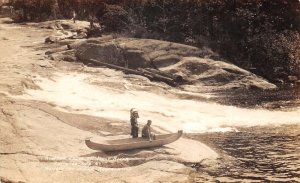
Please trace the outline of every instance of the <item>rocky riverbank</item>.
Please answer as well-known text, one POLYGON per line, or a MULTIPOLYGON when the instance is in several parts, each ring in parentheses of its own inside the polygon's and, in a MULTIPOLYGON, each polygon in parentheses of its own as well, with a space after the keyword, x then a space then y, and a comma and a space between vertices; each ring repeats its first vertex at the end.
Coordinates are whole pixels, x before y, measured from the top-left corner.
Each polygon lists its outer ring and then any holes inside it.
MULTIPOLYGON (((248 109, 214 103, 212 99, 223 92, 242 91, 265 91, 272 90, 276 87, 264 79, 224 61, 218 61, 216 54, 208 50, 200 50, 193 47, 161 41, 108 36, 90 39, 76 37, 79 31, 88 25, 82 21, 72 26, 60 26, 59 22, 52 26, 54 22, 22 25, 9 23, 9 19, 1 19, 0 30, 1 67, 0 72, 0 126, 0 157, 1 167, 0 176, 2 182, 137 182, 141 180, 148 182, 177 182, 213 181, 218 180, 207 175, 207 170, 216 168, 233 158, 229 155, 224 153, 212 143, 193 133, 236 132, 238 126, 255 126, 273 124, 299 123, 299 111, 271 111, 264 109, 248 109), (130 127, 128 122, 129 110, 133 107, 140 109, 140 126, 148 119, 152 119, 156 133, 168 133, 183 129, 185 134, 179 141, 162 148, 109 153, 98 152, 87 148, 84 143, 86 137, 100 136, 107 139, 128 137, 130 127), (182 75, 186 82, 175 87, 164 82, 152 81, 147 77, 130 74, 117 70, 101 67, 91 67, 85 58, 90 56, 108 64, 122 61, 118 66, 125 66, 126 60, 135 60, 144 67, 154 67, 170 74, 182 75), (198 172, 192 164, 196 164, 208 168, 203 172, 198 172), (45 37, 56 35, 51 44, 45 44, 45 37)), ((128 68, 135 69, 133 64, 128 62, 128 68)), ((63 21, 68 25, 70 21, 63 21)))
MULTIPOLYGON (((182 77, 182 82, 179 83, 182 90, 192 92, 206 92, 221 91, 244 90, 269 90, 276 89, 276 86, 250 72, 240 68, 229 62, 222 61, 218 54, 205 47, 199 48, 181 44, 151 39, 141 39, 121 37, 117 36, 105 35, 99 38, 95 38, 75 40, 73 38, 66 42, 65 35, 58 37, 52 42, 54 47, 46 52, 52 60, 61 61, 81 62, 89 66, 95 65, 92 59, 102 62, 119 66, 130 69, 148 69, 146 73, 148 73, 150 68, 154 70, 156 74, 166 73, 162 76, 173 75, 182 77)), ((55 24, 63 25, 69 29, 64 29, 62 25, 52 29, 67 32, 69 31, 68 36, 73 32, 81 32, 84 23, 79 22, 77 27, 73 26, 67 26, 65 22, 55 24)), ((52 38, 48 37, 46 41, 52 38)), ((164 81, 162 77, 161 81, 164 81)))
MULTIPOLYGON (((46 31, 33 25, 21 25, 8 23, 9 19, 1 19, 0 30, 1 41, 0 45, 1 53, 0 61, 2 66, 0 70, 0 94, 1 104, 0 109, 1 127, 0 140, 1 144, 0 153, 1 170, 0 172, 1 182, 93 182, 97 181, 114 182, 135 182, 139 180, 145 180, 149 182, 192 181, 189 174, 195 170, 183 165, 185 161, 201 161, 208 158, 207 165, 219 156, 207 146, 199 142, 183 138, 179 141, 164 148, 107 154, 88 149, 83 142, 85 138, 98 135, 108 138, 112 136, 129 137, 129 125, 127 121, 113 118, 103 118, 92 115, 78 114, 79 109, 69 106, 58 109, 55 103, 48 101, 41 101, 33 99, 24 99, 23 94, 27 95, 28 90, 37 91, 41 89, 38 83, 45 78, 54 81, 55 73, 66 74, 73 72, 81 72, 84 67, 77 64, 52 61, 43 56, 45 51, 41 49, 44 43, 44 38, 53 33, 53 30, 46 31), (195 147, 193 157, 186 153, 187 145, 195 147), (73 112, 68 111, 68 108, 74 110, 73 112)), ((105 69, 102 71, 121 77, 121 73, 105 69)), ((98 71, 85 68, 90 73, 98 73, 98 71)), ((111 88, 119 89, 114 87, 121 84, 114 80, 116 84, 111 88)), ((106 83, 111 87, 108 76, 106 83)), ((67 98, 56 98, 63 101, 67 98)), ((56 88, 64 90, 68 88, 56 88)), ((106 111, 110 109, 102 109, 106 111)))

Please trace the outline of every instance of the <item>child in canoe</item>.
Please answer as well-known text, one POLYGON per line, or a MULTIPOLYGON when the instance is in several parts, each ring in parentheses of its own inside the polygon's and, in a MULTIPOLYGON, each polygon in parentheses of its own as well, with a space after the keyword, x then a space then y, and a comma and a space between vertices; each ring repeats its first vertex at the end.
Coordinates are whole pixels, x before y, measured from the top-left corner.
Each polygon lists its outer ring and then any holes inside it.
POLYGON ((142 132, 142 137, 145 138, 149 139, 150 141, 155 140, 155 135, 156 134, 152 133, 152 129, 151 127, 152 121, 150 120, 148 120, 146 125, 143 127, 142 132))

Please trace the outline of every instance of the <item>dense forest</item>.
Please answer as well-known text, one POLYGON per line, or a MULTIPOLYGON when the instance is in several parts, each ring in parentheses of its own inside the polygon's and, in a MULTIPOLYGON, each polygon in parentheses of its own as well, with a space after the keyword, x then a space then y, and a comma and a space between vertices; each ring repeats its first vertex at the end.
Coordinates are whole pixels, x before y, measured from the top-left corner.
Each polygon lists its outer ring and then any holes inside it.
POLYGON ((73 12, 76 12, 78 19, 85 20, 96 19, 106 32, 114 32, 129 36, 140 38, 151 38, 171 41, 194 45, 201 47, 205 46, 210 48, 219 53, 223 58, 264 77, 272 81, 289 81, 294 80, 295 76, 300 78, 300 4, 299 0, 11 0, 10 3, 15 9, 17 13, 13 16, 16 21, 40 21, 50 19, 71 18, 73 12))

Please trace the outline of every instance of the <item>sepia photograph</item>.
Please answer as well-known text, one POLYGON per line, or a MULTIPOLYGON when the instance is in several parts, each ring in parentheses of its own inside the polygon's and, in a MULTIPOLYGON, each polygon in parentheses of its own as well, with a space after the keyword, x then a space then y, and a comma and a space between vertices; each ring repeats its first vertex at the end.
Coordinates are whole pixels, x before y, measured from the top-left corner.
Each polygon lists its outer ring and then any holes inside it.
POLYGON ((300 182, 300 0, 0 0, 0 183, 203 183, 209 182, 216 183, 295 183, 300 182))

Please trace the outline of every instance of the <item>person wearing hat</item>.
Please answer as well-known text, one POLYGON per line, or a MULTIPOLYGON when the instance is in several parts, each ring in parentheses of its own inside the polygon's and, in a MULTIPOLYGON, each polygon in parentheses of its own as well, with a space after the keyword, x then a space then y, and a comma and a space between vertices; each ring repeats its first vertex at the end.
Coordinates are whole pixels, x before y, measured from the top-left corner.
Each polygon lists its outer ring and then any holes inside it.
POLYGON ((139 115, 137 110, 133 108, 133 109, 130 110, 130 114, 131 130, 131 134, 132 138, 137 138, 138 136, 138 132, 139 130, 137 118, 139 118, 139 115))
POLYGON ((148 120, 146 125, 143 127, 142 132, 142 137, 145 138, 149 139, 150 141, 155 140, 155 134, 152 133, 152 129, 151 127, 152 121, 150 120, 148 120))

